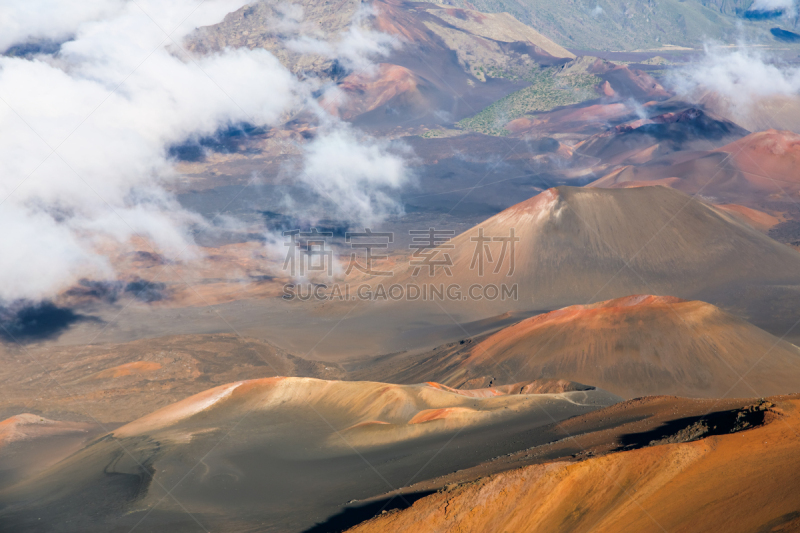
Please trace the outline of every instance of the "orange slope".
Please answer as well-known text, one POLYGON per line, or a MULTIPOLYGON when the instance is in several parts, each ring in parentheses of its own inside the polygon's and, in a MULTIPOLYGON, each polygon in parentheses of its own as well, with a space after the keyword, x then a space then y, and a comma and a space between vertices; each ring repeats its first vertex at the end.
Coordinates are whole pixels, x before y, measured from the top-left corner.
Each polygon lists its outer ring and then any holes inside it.
POLYGON ((405 511, 381 515, 350 530, 354 533, 366 533, 374 531, 455 532, 464 533, 498 531, 510 533, 534 531, 611 533, 679 531, 685 533, 717 531, 740 532, 788 532, 800 529, 800 441, 798 437, 800 400, 794 398, 777 402, 782 414, 768 412, 765 425, 734 434, 711 437, 693 442, 652 446, 633 451, 616 453, 576 463, 562 462, 526 467, 457 486, 422 499, 405 511))

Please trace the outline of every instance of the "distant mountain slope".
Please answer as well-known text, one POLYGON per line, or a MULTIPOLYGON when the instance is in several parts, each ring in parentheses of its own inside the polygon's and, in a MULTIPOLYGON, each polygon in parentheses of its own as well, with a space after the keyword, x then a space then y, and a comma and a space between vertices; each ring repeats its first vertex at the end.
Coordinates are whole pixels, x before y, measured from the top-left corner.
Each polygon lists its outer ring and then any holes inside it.
MULTIPOLYGON (((394 45, 413 48, 424 54, 446 51, 454 52, 463 68, 482 81, 489 72, 508 77, 520 76, 538 66, 537 60, 572 59, 576 56, 545 36, 506 13, 483 13, 468 9, 451 8, 432 3, 395 0, 376 0, 363 4, 372 8, 368 15, 361 15, 358 10, 361 3, 348 0, 321 3, 308 0, 301 0, 293 5, 301 9, 291 10, 285 4, 262 0, 231 13, 219 24, 198 29, 187 41, 186 47, 199 53, 211 53, 228 47, 264 48, 275 54, 282 63, 293 72, 336 78, 347 71, 332 58, 324 56, 325 48, 340 42, 358 17, 362 16, 361 26, 398 38, 394 45)), ((361 39, 368 45, 373 36, 363 35, 361 39)))
POLYGON ((285 4, 272 1, 256 2, 227 15, 222 23, 198 29, 184 44, 188 49, 199 54, 215 53, 227 47, 264 48, 274 54, 286 68, 298 75, 336 83, 341 92, 323 102, 326 109, 360 125, 386 127, 418 120, 424 123, 432 121, 434 116, 451 115, 457 120, 520 88, 544 66, 560 65, 575 58, 574 54, 506 13, 482 13, 474 10, 445 7, 434 3, 375 0, 367 4, 368 10, 359 10, 360 3, 347 0, 324 3, 302 0, 289 9, 285 4), (369 57, 376 68, 362 68, 363 58, 356 63, 339 60, 339 56, 353 56, 381 46, 391 53, 369 57))
POLYGON ((468 5, 476 9, 489 12, 506 11, 563 46, 583 50, 629 50, 653 48, 669 45, 697 47, 709 38, 729 42, 736 39, 737 23, 744 23, 747 31, 754 31, 769 37, 769 21, 744 20, 736 15, 743 12, 752 4, 752 0, 635 0, 631 2, 620 0, 600 0, 589 2, 578 0, 470 0, 450 0, 454 5, 468 5))

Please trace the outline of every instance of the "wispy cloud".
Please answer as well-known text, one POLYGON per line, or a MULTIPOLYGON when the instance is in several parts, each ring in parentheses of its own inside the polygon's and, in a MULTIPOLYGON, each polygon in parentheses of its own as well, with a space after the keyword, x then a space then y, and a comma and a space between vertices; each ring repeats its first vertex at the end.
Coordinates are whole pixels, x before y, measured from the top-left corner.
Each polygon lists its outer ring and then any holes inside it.
POLYGON ((715 93, 736 107, 746 109, 756 103, 759 98, 775 96, 790 96, 800 94, 800 69, 777 62, 750 47, 742 45, 733 50, 707 44, 705 54, 701 59, 673 72, 670 80, 678 94, 692 98, 697 98, 709 92, 715 93))

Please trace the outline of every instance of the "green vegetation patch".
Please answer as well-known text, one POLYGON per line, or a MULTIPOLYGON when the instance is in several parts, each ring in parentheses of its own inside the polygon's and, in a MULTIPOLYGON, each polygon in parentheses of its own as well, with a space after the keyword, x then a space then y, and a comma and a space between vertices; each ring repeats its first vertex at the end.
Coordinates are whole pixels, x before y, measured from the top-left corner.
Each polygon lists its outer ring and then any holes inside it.
POLYGON ((599 97, 595 89, 602 80, 598 77, 577 69, 565 69, 561 67, 550 67, 535 72, 530 79, 532 84, 495 102, 475 115, 457 122, 457 127, 490 135, 502 136, 510 133, 504 127, 507 123, 528 113, 549 111, 557 107, 584 102, 599 97))

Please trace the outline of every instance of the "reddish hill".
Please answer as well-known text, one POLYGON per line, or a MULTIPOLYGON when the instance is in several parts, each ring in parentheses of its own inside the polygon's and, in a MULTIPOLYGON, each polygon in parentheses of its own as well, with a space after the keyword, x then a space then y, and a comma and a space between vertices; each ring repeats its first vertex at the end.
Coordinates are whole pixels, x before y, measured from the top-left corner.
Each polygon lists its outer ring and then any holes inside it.
POLYGON ((790 206, 800 190, 800 174, 796 170, 800 161, 800 135, 789 131, 768 130, 750 134, 714 150, 675 155, 649 161, 642 165, 630 165, 617 169, 591 184, 592 187, 624 187, 636 184, 664 184, 690 194, 700 193, 722 204, 739 204, 753 209, 775 213, 781 211, 780 202, 790 206))
POLYGON ((429 378, 452 387, 470 388, 536 379, 562 379, 595 385, 623 397, 664 394, 694 397, 748 397, 788 393, 796 389, 800 380, 800 349, 707 303, 662 296, 631 296, 589 305, 576 305, 529 318, 495 333, 449 349, 439 348, 429 353, 373 370, 393 375, 390 379, 407 383, 429 378))
POLYGON ((673 96, 650 75, 640 70, 630 68, 626 65, 618 65, 609 61, 598 59, 589 67, 588 72, 599 76, 604 80, 606 88, 606 96, 613 96, 625 99, 632 98, 642 101, 667 99, 673 96))
POLYGON ((788 131, 770 130, 753 133, 739 140, 732 142, 716 151, 729 153, 741 171, 746 174, 748 181, 754 185, 774 190, 774 182, 793 187, 797 187, 800 183, 800 134, 788 131))
POLYGON ((329 96, 321 101, 321 105, 330 112, 348 120, 383 106, 388 105, 404 113, 417 115, 431 112, 433 103, 428 100, 425 92, 432 89, 431 85, 408 69, 397 65, 382 63, 375 74, 355 73, 346 77, 338 86, 345 95, 329 96))

